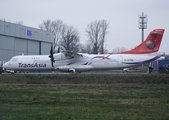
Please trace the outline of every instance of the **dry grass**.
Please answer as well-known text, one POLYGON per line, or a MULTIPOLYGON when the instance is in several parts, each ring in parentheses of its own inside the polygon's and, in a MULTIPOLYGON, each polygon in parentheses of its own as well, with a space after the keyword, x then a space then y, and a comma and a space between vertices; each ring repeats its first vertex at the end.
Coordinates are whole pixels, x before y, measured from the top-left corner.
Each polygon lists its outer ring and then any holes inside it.
POLYGON ((169 76, 165 75, 111 75, 107 74, 103 75, 98 75, 75 74, 71 75, 0 75, 0 119, 11 120, 9 119, 40 120, 46 120, 61 119, 66 120, 70 119, 75 120, 91 120, 103 120, 101 119, 108 120, 112 119, 115 120, 126 119, 130 120, 132 119, 157 120, 161 119, 166 120, 169 118, 169 80, 169 76))

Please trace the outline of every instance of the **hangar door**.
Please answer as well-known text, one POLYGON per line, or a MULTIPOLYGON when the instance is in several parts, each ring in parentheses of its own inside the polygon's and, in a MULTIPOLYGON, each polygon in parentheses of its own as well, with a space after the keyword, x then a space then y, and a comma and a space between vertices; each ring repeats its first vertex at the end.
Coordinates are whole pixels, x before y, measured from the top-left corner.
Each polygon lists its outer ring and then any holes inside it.
POLYGON ((27 40, 26 39, 16 38, 15 37, 14 46, 15 49, 13 50, 15 51, 15 55, 19 55, 23 54, 27 55, 27 40))
POLYGON ((51 44, 52 43, 41 42, 41 54, 44 55, 49 55, 50 54, 51 44))
POLYGON ((1 36, 0 34, 0 61, 7 61, 11 59, 11 57, 15 56, 14 55, 14 45, 13 47, 14 42, 14 38, 7 36, 1 36))
POLYGON ((28 45, 27 43, 28 47, 28 55, 39 55, 39 51, 40 47, 39 44, 40 46, 39 41, 32 41, 28 40, 28 45))

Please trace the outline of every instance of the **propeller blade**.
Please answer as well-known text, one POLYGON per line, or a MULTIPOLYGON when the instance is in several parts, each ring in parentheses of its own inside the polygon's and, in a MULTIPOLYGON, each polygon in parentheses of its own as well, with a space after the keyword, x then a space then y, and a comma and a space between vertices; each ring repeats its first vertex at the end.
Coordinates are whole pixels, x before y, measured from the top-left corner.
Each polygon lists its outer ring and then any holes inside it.
POLYGON ((51 62, 52 67, 54 67, 53 62, 51 62))
POLYGON ((52 58, 50 59, 52 67, 54 67, 53 63, 55 62, 54 59, 53 52, 54 54, 53 49, 53 44, 51 44, 51 48, 49 58, 52 58))

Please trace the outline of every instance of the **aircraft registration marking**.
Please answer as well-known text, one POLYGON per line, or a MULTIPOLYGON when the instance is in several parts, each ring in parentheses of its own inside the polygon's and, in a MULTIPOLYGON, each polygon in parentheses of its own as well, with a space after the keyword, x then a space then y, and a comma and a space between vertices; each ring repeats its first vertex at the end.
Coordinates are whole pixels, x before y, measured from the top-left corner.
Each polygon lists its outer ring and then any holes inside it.
POLYGON ((134 61, 134 59, 124 59, 124 61, 134 61))

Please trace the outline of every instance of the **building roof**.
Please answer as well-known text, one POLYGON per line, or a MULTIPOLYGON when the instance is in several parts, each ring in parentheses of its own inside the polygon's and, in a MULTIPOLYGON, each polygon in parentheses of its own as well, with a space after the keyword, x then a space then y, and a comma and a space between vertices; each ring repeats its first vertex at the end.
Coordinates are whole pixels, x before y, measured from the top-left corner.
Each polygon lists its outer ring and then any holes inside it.
POLYGON ((53 43, 54 39, 54 34, 51 32, 50 32, 43 30, 35 28, 22 25, 8 22, 0 20, 0 34, 3 35, 17 37, 31 40, 40 41, 53 43))

